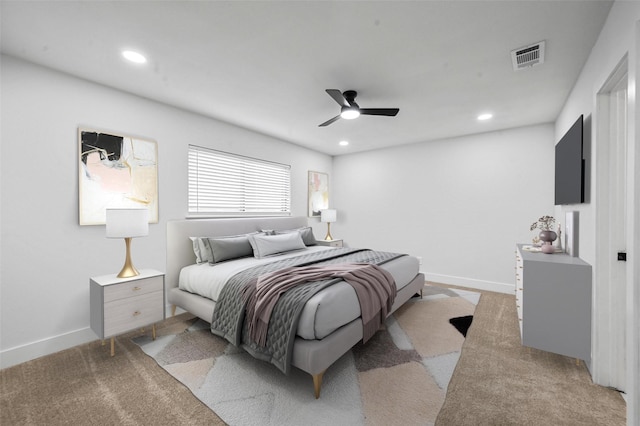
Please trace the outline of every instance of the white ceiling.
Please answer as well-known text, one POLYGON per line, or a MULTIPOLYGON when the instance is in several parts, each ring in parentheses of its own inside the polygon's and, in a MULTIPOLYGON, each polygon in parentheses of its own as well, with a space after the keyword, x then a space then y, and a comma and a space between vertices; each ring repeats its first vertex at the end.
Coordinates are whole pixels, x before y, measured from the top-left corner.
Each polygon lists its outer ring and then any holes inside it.
POLYGON ((206 115, 332 155, 336 155, 554 121, 564 103, 602 27, 612 3, 608 1, 299 1, 295 2, 273 1, 81 1, 1 1, 1 52, 115 88, 206 115), (355 120, 339 120, 326 128, 317 125, 338 114, 340 108, 324 89, 358 90, 358 102, 362 108, 400 107, 397 117, 362 116, 355 120), (510 50, 546 40, 546 63, 516 72, 511 65, 510 50), (146 54, 150 62, 143 66, 127 63, 119 54, 126 47, 146 54), (476 115, 490 110, 495 116, 491 121, 477 122, 476 115), (343 138, 351 142, 346 148, 337 145, 343 138))

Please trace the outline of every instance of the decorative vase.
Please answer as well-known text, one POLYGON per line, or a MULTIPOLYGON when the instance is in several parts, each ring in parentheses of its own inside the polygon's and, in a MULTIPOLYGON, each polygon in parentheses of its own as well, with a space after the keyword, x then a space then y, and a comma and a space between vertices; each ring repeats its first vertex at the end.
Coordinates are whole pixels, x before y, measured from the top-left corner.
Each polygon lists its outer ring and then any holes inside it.
POLYGON ((539 237, 541 241, 551 244, 552 242, 556 240, 557 236, 556 232, 555 232, 551 230, 544 230, 540 232, 539 237))
POLYGON ((558 225, 557 230, 557 234, 558 236, 557 241, 555 245, 556 249, 557 249, 562 252, 563 251, 562 238, 562 232, 561 227, 562 226, 558 225))
POLYGON ((550 242, 545 242, 541 247, 541 251, 544 253, 548 254, 552 254, 555 252, 555 248, 553 244, 550 242))

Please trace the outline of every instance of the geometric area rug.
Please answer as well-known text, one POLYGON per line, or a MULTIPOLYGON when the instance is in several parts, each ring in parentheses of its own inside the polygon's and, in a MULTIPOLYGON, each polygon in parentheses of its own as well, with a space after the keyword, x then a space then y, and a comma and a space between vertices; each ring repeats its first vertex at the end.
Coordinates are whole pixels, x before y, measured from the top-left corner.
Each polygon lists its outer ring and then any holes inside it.
POLYGON ((433 425, 444 400, 448 384, 458 360, 464 339, 463 335, 450 323, 450 319, 473 315, 481 294, 475 292, 425 285, 422 298, 414 297, 389 317, 379 331, 364 345, 359 343, 331 366, 324 375, 320 398, 315 400, 311 375, 294 368, 288 376, 269 363, 259 361, 209 331, 209 324, 194 316, 160 331, 155 341, 145 335, 132 339, 137 345, 229 425, 373 425, 408 424, 433 425))

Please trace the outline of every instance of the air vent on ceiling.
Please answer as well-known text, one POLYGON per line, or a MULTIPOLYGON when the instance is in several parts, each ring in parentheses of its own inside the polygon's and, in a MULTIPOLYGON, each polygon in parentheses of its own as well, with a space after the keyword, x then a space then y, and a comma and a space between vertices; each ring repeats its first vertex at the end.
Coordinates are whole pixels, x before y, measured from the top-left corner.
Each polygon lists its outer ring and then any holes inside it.
POLYGON ((537 43, 511 51, 512 62, 514 71, 517 71, 529 67, 544 63, 545 41, 542 41, 537 43))

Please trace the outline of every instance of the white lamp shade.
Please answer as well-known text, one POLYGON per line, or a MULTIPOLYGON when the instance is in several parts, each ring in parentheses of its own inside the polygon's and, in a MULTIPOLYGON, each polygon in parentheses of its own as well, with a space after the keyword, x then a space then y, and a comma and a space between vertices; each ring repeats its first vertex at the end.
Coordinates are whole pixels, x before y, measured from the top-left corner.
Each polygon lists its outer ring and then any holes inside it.
POLYGON ((321 210, 321 222, 327 222, 329 223, 336 222, 337 216, 337 211, 334 209, 324 209, 326 210, 321 210))
POLYGON ((106 209, 106 238, 119 238, 142 237, 148 235, 148 231, 149 213, 148 209, 132 208, 125 208, 121 209, 106 209))

